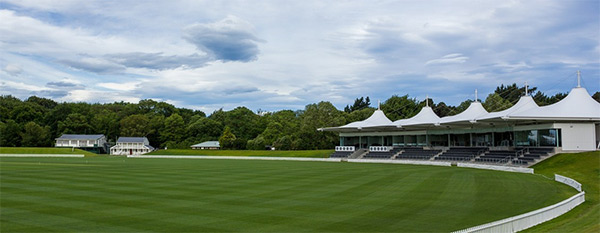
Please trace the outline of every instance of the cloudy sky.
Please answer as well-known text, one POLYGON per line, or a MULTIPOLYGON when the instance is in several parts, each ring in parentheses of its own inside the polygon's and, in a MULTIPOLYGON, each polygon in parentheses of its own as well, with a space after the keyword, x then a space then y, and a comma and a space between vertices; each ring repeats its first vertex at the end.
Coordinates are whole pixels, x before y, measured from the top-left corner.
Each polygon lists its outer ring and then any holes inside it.
POLYGON ((144 1, 0 0, 0 94, 8 94, 22 98, 34 95, 65 101, 105 102, 122 101, 135 102, 147 98, 169 102, 174 105, 211 112, 219 107, 227 110, 244 105, 253 110, 303 109, 305 105, 323 100, 333 102, 339 109, 361 96, 370 96, 372 101, 384 100, 395 94, 423 99, 427 94, 436 101, 455 105, 473 96, 474 89, 478 88, 481 98, 493 91, 497 85, 528 82, 548 94, 568 91, 576 85, 576 70, 582 70, 583 86, 591 92, 600 91, 600 0, 516 1, 294 1, 288 0, 258 1, 144 1))

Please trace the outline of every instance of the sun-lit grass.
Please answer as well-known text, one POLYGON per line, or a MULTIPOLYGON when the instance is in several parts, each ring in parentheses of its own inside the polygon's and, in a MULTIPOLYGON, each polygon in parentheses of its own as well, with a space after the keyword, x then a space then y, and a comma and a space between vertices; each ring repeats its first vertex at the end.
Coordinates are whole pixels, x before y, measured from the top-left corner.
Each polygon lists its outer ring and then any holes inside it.
POLYGON ((535 173, 554 178, 554 174, 563 175, 574 179, 581 183, 584 191, 586 192, 586 201, 582 204, 564 215, 553 220, 528 230, 528 232, 600 232, 600 152, 590 152, 571 154, 558 154, 534 166, 535 173))
POLYGON ((0 154, 82 154, 86 156, 95 156, 96 154, 82 150, 78 149, 68 148, 43 147, 0 147, 0 154))
POLYGON ((274 150, 276 151, 264 150, 203 150, 181 149, 170 149, 166 150, 160 150, 149 153, 146 155, 199 155, 222 156, 255 156, 278 157, 299 157, 322 158, 328 158, 333 152, 333 150, 310 150, 290 151, 274 150))
POLYGON ((415 166, 403 165, 278 161, 166 159, 134 159, 122 157, 97 156, 86 158, 0 158, 0 201, 1 205, 0 232, 47 232, 51 231, 70 232, 130 232, 153 231, 183 232, 198 231, 293 232, 303 231, 314 232, 411 232, 420 231, 447 232, 485 223, 523 213, 556 203, 576 193, 573 189, 540 176, 523 174, 452 167, 415 166))

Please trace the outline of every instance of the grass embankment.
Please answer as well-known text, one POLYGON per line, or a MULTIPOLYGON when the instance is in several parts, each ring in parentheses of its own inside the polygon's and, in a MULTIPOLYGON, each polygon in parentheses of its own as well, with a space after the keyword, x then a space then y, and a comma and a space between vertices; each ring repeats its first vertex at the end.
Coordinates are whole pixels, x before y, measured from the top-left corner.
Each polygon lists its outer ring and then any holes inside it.
POLYGON ((446 232, 465 228, 516 215, 556 203, 575 194, 576 190, 540 176, 514 173, 451 167, 282 161, 162 159, 133 159, 100 156, 87 158, 0 158, 0 201, 1 205, 0 232, 137 232, 156 231, 179 232, 218 231, 273 232, 446 232))
POLYGON ((328 158, 333 152, 333 150, 311 150, 289 151, 285 151, 277 150, 273 151, 267 150, 203 150, 181 149, 169 149, 167 150, 159 150, 146 154, 149 155, 198 155, 221 156, 254 156, 277 157, 296 157, 319 158, 328 158))
POLYGON ((553 220, 528 230, 528 232, 600 232, 600 152, 585 152, 574 154, 558 154, 540 163, 533 166, 536 174, 541 174, 548 177, 554 178, 554 174, 566 176, 576 180, 581 183, 583 189, 586 193, 585 197, 586 201, 578 207, 563 215, 553 220))
POLYGON ((0 154, 82 154, 86 156, 93 156, 97 155, 97 154, 86 151, 79 149, 66 148, 44 147, 0 147, 0 154))

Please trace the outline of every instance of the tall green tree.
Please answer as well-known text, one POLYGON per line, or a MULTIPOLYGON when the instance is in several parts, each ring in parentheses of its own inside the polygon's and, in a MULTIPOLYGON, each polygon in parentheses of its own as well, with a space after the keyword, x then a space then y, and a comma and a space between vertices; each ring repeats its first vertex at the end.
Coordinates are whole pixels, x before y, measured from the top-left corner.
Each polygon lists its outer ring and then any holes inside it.
POLYGON ((352 106, 348 105, 344 108, 344 110, 346 113, 350 113, 354 111, 361 110, 369 107, 371 103, 369 97, 367 96, 366 98, 362 97, 355 99, 354 103, 352 106))
POLYGON ((381 104, 381 109, 385 114, 391 121, 395 121, 401 119, 409 118, 417 114, 420 110, 419 103, 416 99, 407 97, 409 96, 407 95, 402 96, 394 95, 388 99, 381 104))
POLYGON ((185 135, 185 131, 184 120, 179 114, 175 113, 165 119, 163 131, 162 131, 160 136, 163 143, 170 142, 168 141, 177 142, 183 141, 182 140, 185 135))
POLYGON ((346 118, 346 123, 349 123, 357 121, 361 121, 366 119, 371 116, 376 109, 372 108, 364 108, 362 109, 353 111, 347 114, 345 118, 346 118))
POLYGON ((22 140, 21 146, 32 147, 50 146, 51 144, 49 140, 49 127, 43 127, 34 122, 29 122, 24 125, 24 131, 21 136, 22 140))
POLYGON ((513 104, 503 98, 497 93, 491 93, 493 94, 489 94, 485 101, 482 104, 485 109, 489 112, 493 112, 500 111, 510 108, 513 104))
POLYGON ((337 134, 332 132, 318 132, 316 129, 320 128, 338 126, 345 123, 345 119, 341 111, 337 110, 331 103, 322 101, 317 104, 310 104, 306 106, 301 118, 301 124, 300 129, 297 135, 299 140, 298 145, 299 149, 321 149, 332 148, 339 143, 339 140, 337 134))
POLYGON ((115 142, 115 139, 119 136, 119 132, 120 128, 118 116, 115 112, 110 111, 104 108, 102 111, 95 114, 91 120, 90 123, 93 129, 94 133, 104 134, 107 140, 110 141, 115 142))
POLYGON ((67 116, 65 120, 59 121, 58 126, 58 131, 62 134, 91 134, 95 132, 92 127, 88 122, 88 120, 85 115, 78 113, 72 113, 67 116))
POLYGON ((444 117, 449 115, 453 110, 450 106, 448 106, 443 102, 439 102, 441 103, 435 104, 432 108, 432 109, 436 115, 437 115, 440 117, 444 117))
POLYGON ((259 116, 247 108, 245 107, 238 107, 228 112, 226 112, 225 125, 230 127, 232 131, 236 136, 236 137, 244 140, 244 148, 247 140, 254 138, 264 130, 264 128, 260 128, 258 123, 259 121, 259 116))
MULTIPOLYGON (((525 95, 525 86, 519 87, 518 87, 516 83, 514 83, 510 85, 502 85, 497 87, 494 93, 498 94, 501 97, 509 102, 513 104, 517 102, 521 96, 525 95)), ((528 93, 532 93, 536 92, 537 88, 538 87, 534 87, 528 86, 528 93)))
POLYGON ((222 136, 219 139, 220 147, 223 149, 234 149, 236 139, 238 139, 236 137, 228 126, 224 129, 222 136))
POLYGON ((150 127, 150 121, 147 116, 139 114, 135 114, 124 118, 120 121, 121 129, 120 136, 131 137, 143 137, 148 135, 154 131, 154 129, 150 127))
POLYGON ((4 123, 0 122, 0 146, 9 147, 16 147, 21 146, 21 136, 20 136, 22 129, 22 127, 17 123, 13 120, 8 120, 4 123))
POLYGON ((213 140, 217 140, 221 136, 224 129, 222 123, 219 122, 210 118, 201 118, 190 124, 187 128, 187 136, 193 138, 197 142, 201 142, 213 140))

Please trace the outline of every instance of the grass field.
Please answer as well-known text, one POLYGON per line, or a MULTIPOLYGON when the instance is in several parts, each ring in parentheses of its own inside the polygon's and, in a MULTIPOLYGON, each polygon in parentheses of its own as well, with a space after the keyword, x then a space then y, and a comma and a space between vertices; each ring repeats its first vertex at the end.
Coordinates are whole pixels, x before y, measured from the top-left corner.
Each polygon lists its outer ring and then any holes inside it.
POLYGON ((580 182, 586 194, 586 202, 562 216, 526 231, 531 232, 600 232, 600 152, 586 152, 575 154, 559 154, 534 166, 535 172, 552 178, 555 173, 572 178, 580 182))
POLYGON ((255 156, 278 157, 300 157, 323 158, 328 158, 333 152, 333 150, 312 150, 290 151, 285 151, 277 150, 273 151, 265 150, 203 150, 181 149, 169 149, 167 150, 160 150, 149 153, 146 155, 199 155, 222 156, 255 156))
POLYGON ((404 165, 279 161, 154 159, 129 159, 121 157, 61 158, 6 158, 0 158, 0 232, 67 231, 137 232, 142 231, 242 231, 265 232, 316 231, 372 232, 379 231, 452 231, 512 216, 553 204, 574 195, 576 190, 541 176, 452 167, 414 166, 404 165))
POLYGON ((65 148, 43 147, 0 147, 0 154, 82 154, 86 156, 93 156, 98 154, 96 154, 79 149, 65 148))

